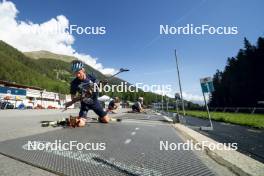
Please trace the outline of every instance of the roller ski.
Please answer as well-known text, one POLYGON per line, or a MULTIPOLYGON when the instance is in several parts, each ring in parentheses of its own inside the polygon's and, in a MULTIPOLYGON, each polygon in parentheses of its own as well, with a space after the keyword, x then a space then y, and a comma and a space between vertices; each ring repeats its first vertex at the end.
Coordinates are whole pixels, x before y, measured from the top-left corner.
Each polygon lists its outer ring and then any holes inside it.
MULTIPOLYGON (((64 128, 66 127, 73 128, 85 126, 79 123, 83 123, 79 117, 70 116, 70 118, 66 118, 61 120, 53 121, 41 121, 41 126, 44 127, 64 127, 64 128)), ((123 120, 120 118, 110 118, 110 122, 120 122, 123 120)), ((90 119, 96 121, 100 122, 100 118, 92 118, 90 119)), ((87 123, 87 121, 86 119, 84 123, 87 123)))
POLYGON ((41 126, 44 127, 70 127, 74 128, 79 126, 80 121, 77 118, 77 117, 70 116, 70 118, 66 118, 61 120, 53 121, 41 121, 41 126))

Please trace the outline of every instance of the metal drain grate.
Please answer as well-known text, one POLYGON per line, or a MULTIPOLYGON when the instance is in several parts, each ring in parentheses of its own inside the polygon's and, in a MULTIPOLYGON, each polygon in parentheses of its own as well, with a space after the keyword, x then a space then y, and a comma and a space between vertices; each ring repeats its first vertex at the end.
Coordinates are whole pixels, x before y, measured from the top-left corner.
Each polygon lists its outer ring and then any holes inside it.
POLYGON ((145 126, 142 124, 131 123, 127 124, 119 123, 105 124, 93 123, 84 128, 68 129, 64 129, 26 137, 0 142, 0 153, 15 158, 33 165, 59 174, 68 175, 153 175, 157 176, 162 175, 214 175, 191 151, 160 151, 159 147, 160 140, 174 142, 183 142, 171 127, 166 125, 145 126), (98 143, 102 142, 106 143, 106 150, 102 151, 89 151, 85 150, 81 151, 74 150, 68 151, 31 151, 27 150, 27 145, 28 141, 40 141, 53 142, 60 139, 62 144, 71 141, 77 141, 84 144, 88 142, 98 143), (129 138, 131 142, 127 144, 124 142, 129 138))

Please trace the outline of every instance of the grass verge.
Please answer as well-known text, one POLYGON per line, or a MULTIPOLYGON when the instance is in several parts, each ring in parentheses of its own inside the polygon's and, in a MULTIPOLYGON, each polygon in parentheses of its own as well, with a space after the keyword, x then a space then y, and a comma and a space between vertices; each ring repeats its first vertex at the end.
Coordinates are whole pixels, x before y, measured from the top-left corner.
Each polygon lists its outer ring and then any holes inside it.
MULTIPOLYGON (((220 112, 210 112, 212 120, 219 121, 230 123, 241 125, 254 127, 259 128, 264 128, 264 114, 254 114, 238 113, 220 112)), ((205 111, 186 111, 186 115, 195 117, 207 119, 208 117, 207 112, 205 111)))

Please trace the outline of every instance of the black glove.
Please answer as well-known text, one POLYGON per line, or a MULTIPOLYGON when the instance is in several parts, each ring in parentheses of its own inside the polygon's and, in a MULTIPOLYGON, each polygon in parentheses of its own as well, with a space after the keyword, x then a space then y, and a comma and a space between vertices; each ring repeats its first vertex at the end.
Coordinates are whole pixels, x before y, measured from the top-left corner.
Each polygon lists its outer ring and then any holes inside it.
POLYGON ((101 79, 100 84, 104 85, 103 86, 108 84, 108 80, 106 79, 102 80, 101 79))

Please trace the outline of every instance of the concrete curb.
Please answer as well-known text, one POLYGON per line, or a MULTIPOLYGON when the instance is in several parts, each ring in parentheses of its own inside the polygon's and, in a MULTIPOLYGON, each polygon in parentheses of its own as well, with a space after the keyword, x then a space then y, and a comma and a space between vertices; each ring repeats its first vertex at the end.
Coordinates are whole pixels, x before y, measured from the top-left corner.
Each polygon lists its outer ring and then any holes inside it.
POLYGON ((222 165, 228 168, 235 173, 239 175, 246 176, 263 176, 264 174, 264 164, 249 157, 241 153, 234 150, 216 150, 218 149, 213 150, 208 147, 210 145, 220 145, 224 146, 224 144, 218 142, 211 139, 181 124, 173 124, 173 127, 189 139, 193 140, 193 142, 197 144, 197 143, 202 144, 203 141, 206 141, 206 146, 204 146, 204 149, 209 156, 217 162, 222 165))

